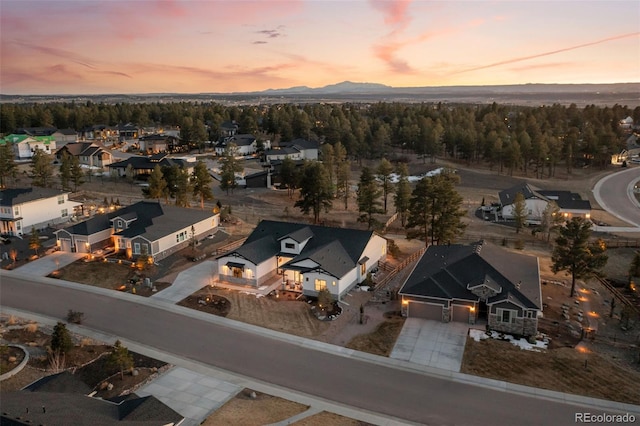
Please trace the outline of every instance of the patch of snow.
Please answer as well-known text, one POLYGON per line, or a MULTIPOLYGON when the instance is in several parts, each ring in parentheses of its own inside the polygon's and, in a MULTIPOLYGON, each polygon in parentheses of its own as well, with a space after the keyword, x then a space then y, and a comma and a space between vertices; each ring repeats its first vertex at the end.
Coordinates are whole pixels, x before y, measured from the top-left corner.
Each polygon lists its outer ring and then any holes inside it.
POLYGON ((525 338, 515 339, 512 335, 504 334, 494 331, 485 332, 485 331, 474 329, 469 329, 469 336, 478 342, 489 338, 508 341, 513 344, 521 348, 521 349, 539 352, 543 349, 548 349, 548 342, 546 339, 542 341, 536 340, 536 344, 531 344, 525 338))
POLYGON ((369 291, 369 286, 361 286, 359 287, 360 291, 369 291))

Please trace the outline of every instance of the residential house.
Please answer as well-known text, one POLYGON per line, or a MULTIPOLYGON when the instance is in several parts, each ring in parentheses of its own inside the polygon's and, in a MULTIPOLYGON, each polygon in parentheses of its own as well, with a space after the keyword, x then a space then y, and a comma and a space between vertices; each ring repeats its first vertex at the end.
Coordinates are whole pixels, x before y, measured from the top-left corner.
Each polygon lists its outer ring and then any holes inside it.
POLYGON ((56 142, 53 136, 30 136, 26 134, 10 134, 0 140, 0 145, 8 144, 11 146, 15 156, 19 159, 31 159, 36 150, 40 150, 48 154, 52 154, 56 149, 56 142))
POLYGON ((121 124, 117 126, 118 135, 119 141, 131 141, 137 139, 141 136, 141 129, 137 126, 131 123, 121 124))
POLYGON ((138 140, 140 151, 155 154, 163 152, 172 152, 176 151, 180 144, 180 138, 166 134, 153 134, 140 137, 138 140))
POLYGON ((107 146, 109 146, 115 143, 119 142, 119 133, 118 128, 102 124, 98 124, 84 128, 81 132, 81 140, 96 140, 100 141, 107 146))
POLYGON ((542 190, 528 184, 524 183, 499 192, 499 197, 501 205, 501 215, 504 220, 514 220, 515 198, 518 193, 523 193, 525 203, 526 221, 529 224, 541 224, 544 212, 549 202, 553 201, 558 205, 560 214, 569 219, 573 217, 581 217, 590 219, 591 207, 589 200, 583 200, 579 194, 568 191, 548 190, 542 190))
POLYGON ((43 425, 47 424, 68 425, 78 424, 105 425, 177 426, 183 423, 184 417, 153 396, 140 397, 134 393, 110 399, 97 398, 90 396, 91 389, 76 375, 65 371, 44 377, 19 391, 3 392, 0 423, 8 425, 43 425))
POLYGON ((54 127, 28 127, 26 128, 20 128, 16 130, 15 134, 22 134, 33 137, 38 136, 50 136, 54 138, 56 143, 56 147, 59 148, 68 143, 76 142, 78 137, 77 132, 72 129, 58 129, 54 127))
POLYGON ((187 159, 171 158, 165 153, 160 153, 149 156, 133 156, 121 161, 110 164, 108 166, 111 170, 115 170, 119 177, 126 176, 126 171, 130 164, 135 176, 149 176, 157 164, 162 167, 166 166, 170 167, 175 165, 185 170, 189 173, 192 173, 195 163, 195 159, 187 159))
POLYGON ((101 169, 106 167, 113 162, 113 157, 111 152, 104 147, 100 142, 79 142, 75 143, 70 143, 57 150, 56 155, 57 160, 61 161, 65 153, 78 158, 80 164, 93 168, 97 168, 101 169))
POLYGON ((371 270, 377 267, 379 261, 386 258, 387 250, 387 241, 372 231, 368 231, 264 220, 260 222, 244 243, 236 249, 219 257, 218 262, 219 281, 255 287, 266 285, 276 285, 287 290, 297 291, 309 296, 316 296, 320 290, 327 288, 336 300, 341 299, 351 289, 364 281, 371 270))
POLYGON ((70 193, 48 188, 30 187, 0 190, 0 234, 7 235, 21 236, 30 233, 32 228, 41 229, 53 224, 64 223, 68 221, 73 214, 76 207, 82 204, 71 201, 67 198, 70 193))
POLYGON ((226 121, 222 123, 219 127, 219 133, 221 138, 225 138, 235 136, 238 131, 239 127, 235 120, 233 121, 226 121))
POLYGON ((293 160, 318 160, 319 143, 315 141, 311 141, 299 138, 288 142, 281 142, 278 147, 266 150, 264 154, 264 162, 269 163, 278 160, 289 158, 293 160))
POLYGON ((431 245, 419 260, 398 293, 402 298, 402 311, 405 316, 422 318, 445 322, 454 321, 473 324, 479 320, 487 321, 489 328, 497 331, 525 336, 534 336, 537 332, 538 317, 542 315, 542 301, 538 258, 513 252, 485 242, 480 242, 469 245, 431 245))
POLYGON ((61 251, 70 252, 90 253, 94 250, 110 245, 117 251, 126 253, 130 258, 145 254, 150 256, 156 261, 163 259, 176 251, 186 247, 195 239, 199 240, 216 229, 219 223, 219 215, 206 210, 191 209, 161 204, 155 201, 144 200, 120 209, 103 214, 98 214, 87 220, 56 232, 57 244, 61 251))
POLYGON ((226 138, 218 142, 215 147, 215 151, 216 155, 223 155, 225 150, 230 144, 234 144, 237 149, 237 156, 245 156, 255 154, 257 151, 257 141, 254 135, 248 134, 236 134, 236 135, 226 138))

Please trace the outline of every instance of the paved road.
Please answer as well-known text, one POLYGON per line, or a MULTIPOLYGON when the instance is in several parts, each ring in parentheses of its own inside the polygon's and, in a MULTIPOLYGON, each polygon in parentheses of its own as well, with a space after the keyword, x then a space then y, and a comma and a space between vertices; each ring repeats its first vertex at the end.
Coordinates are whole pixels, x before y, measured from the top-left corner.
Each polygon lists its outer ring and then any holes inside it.
POLYGON ((602 208, 622 220, 637 228, 640 227, 640 208, 633 194, 634 183, 640 179, 640 167, 633 167, 607 176, 599 181, 598 181, 593 190, 595 199, 602 208))
MULTIPOLYGON (((85 326, 149 346, 159 350, 324 399, 426 425, 468 425, 505 424, 512 425, 573 424, 575 411, 600 412, 592 407, 581 407, 473 385, 450 379, 458 374, 441 372, 441 377, 419 371, 417 367, 403 367, 400 361, 390 360, 340 348, 330 351, 316 349, 322 347, 322 343, 290 337, 273 332, 253 333, 252 328, 165 303, 95 288, 87 292, 81 285, 37 277, 24 277, 12 272, 1 271, 0 276, 1 305, 63 319, 68 309, 81 310, 86 314, 85 326)), ((524 389, 510 384, 507 389, 524 389)), ((540 395, 550 395, 545 391, 535 391, 540 395)))

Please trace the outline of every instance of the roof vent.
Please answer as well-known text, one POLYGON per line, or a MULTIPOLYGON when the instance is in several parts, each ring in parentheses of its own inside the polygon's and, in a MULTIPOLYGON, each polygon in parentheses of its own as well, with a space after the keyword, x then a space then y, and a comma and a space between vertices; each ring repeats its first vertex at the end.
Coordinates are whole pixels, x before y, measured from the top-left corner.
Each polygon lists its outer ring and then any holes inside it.
POLYGON ((520 289, 521 285, 521 281, 517 281, 519 282, 515 284, 515 288, 518 289, 520 289))

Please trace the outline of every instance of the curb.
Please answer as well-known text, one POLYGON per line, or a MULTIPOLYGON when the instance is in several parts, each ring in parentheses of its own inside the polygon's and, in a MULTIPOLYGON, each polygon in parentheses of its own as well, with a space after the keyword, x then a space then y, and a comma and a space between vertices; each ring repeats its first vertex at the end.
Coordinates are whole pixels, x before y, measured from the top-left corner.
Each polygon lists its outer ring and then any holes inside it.
POLYGON ((9 344, 6 346, 12 347, 16 347, 22 350, 25 355, 23 359, 20 364, 10 371, 0 375, 0 381, 3 381, 12 377, 22 371, 27 364, 29 360, 29 353, 26 348, 21 345, 13 344, 9 344))

